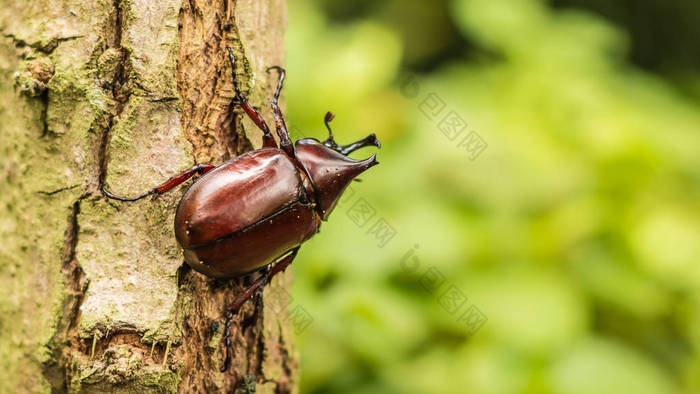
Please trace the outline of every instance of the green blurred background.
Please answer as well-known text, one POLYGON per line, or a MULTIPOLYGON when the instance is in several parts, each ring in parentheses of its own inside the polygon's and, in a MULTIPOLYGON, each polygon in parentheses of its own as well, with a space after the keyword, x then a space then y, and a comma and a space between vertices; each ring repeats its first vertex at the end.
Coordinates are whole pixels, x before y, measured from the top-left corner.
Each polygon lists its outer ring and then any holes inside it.
MULTIPOLYGON (((384 145, 377 155, 382 165, 372 168, 348 193, 316 238, 304 245, 294 267, 296 279, 291 306, 298 331, 302 393, 700 393, 700 77, 700 5, 697 1, 471 0, 290 0, 287 40, 288 89, 285 96, 293 135, 326 138, 322 118, 327 110, 335 111, 334 131, 338 142, 348 143, 375 131, 384 145)), ((367 148, 352 155, 360 159, 374 152, 367 148)))

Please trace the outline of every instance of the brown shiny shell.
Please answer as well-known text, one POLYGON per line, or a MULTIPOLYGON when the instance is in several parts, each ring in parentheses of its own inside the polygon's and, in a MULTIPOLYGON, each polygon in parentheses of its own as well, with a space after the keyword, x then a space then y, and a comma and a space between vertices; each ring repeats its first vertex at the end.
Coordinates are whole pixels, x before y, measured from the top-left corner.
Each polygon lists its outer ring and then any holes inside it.
POLYGON ((299 168, 280 149, 264 148, 237 157, 209 172, 192 185, 183 197, 178 207, 175 218, 175 232, 177 240, 184 250, 185 259, 194 269, 206 275, 218 278, 230 278, 250 272, 271 262, 284 253, 308 239, 316 233, 320 223, 319 216, 307 199, 299 168))
POLYGON ((309 138, 296 141, 295 148, 296 156, 304 167, 310 178, 315 190, 316 201, 323 220, 326 220, 344 191, 354 178, 376 164, 376 154, 365 160, 359 161, 350 158, 323 145, 316 140, 309 138))

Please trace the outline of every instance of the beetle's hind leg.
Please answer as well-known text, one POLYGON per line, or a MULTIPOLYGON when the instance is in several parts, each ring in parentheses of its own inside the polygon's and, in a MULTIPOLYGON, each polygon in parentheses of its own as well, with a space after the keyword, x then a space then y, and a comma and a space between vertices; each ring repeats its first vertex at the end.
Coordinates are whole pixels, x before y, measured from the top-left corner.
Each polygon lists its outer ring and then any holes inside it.
POLYGON ((230 348, 231 344, 230 333, 230 328, 233 317, 236 315, 244 303, 260 289, 265 285, 277 274, 283 271, 292 263, 298 252, 299 246, 293 249, 285 256, 276 259, 278 262, 257 279, 254 283, 236 297, 233 303, 226 313, 226 318, 223 335, 226 349, 226 353, 224 361, 220 371, 223 372, 227 370, 230 364, 230 348))
POLYGON ((242 93, 239 86, 236 74, 236 60, 233 51, 230 47, 226 47, 232 67, 232 77, 236 98, 243 109, 251 119, 263 132, 263 147, 268 147, 277 148, 277 145, 264 119, 258 111, 249 103, 247 99, 242 93))
POLYGON ((210 171, 216 167, 208 164, 197 164, 182 173, 172 177, 162 184, 137 197, 123 197, 115 195, 106 189, 104 185, 101 190, 106 197, 120 201, 127 202, 137 201, 146 197, 157 194, 159 195, 168 191, 181 184, 196 174, 202 175, 210 171))
POLYGON ((330 123, 335 117, 332 112, 327 112, 324 119, 324 122, 329 133, 329 137, 323 142, 323 145, 344 155, 347 155, 365 146, 375 146, 381 149, 381 145, 375 134, 373 133, 362 139, 353 143, 345 145, 339 145, 335 142, 330 123))

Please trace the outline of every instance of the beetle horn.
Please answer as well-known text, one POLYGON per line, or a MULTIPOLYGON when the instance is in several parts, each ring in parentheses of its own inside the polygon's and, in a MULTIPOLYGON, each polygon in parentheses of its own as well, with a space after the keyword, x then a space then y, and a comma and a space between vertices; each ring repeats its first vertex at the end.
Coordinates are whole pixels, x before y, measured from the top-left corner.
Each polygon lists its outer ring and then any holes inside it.
POLYGON ((324 122, 329 134, 328 138, 322 142, 323 145, 344 155, 348 155, 356 150, 366 146, 375 146, 381 149, 381 144, 374 133, 372 133, 363 139, 347 145, 338 145, 334 138, 330 124, 330 123, 336 116, 330 111, 325 114, 324 122))

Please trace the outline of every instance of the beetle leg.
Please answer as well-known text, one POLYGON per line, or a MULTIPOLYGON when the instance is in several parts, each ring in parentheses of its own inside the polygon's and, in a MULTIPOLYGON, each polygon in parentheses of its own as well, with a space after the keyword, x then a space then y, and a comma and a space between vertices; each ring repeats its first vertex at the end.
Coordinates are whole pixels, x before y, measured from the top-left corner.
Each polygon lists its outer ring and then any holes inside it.
POLYGON ((244 111, 251 119, 263 132, 263 147, 268 147, 277 148, 277 145, 264 119, 261 115, 248 101, 239 88, 238 81, 236 75, 236 60, 233 51, 230 47, 226 47, 232 67, 232 76, 236 97, 244 111))
POLYGON ((291 158, 295 158, 294 148, 288 134, 288 132, 282 113, 279 107, 278 102, 286 75, 285 70, 279 66, 274 66, 267 69, 268 72, 273 69, 277 70, 279 74, 278 86, 275 94, 270 102, 272 107, 276 125, 276 130, 280 140, 280 148, 291 158))
POLYGON ((223 372, 228 369, 230 362, 230 347, 231 343, 230 336, 230 327, 232 319, 238 312, 243 304, 259 289, 269 282, 276 274, 285 270, 293 261, 297 254, 300 246, 293 248, 290 253, 285 256, 276 259, 277 263, 244 291, 237 296, 232 305, 227 311, 224 332, 224 337, 226 349, 226 354, 224 362, 220 371, 223 372))
POLYGON ((265 275, 265 276, 269 274, 271 270, 273 264, 271 263, 268 264, 258 270, 261 274, 261 275, 265 275))
POLYGON ((293 261, 297 254, 299 247, 295 247, 289 254, 282 258, 278 258, 279 261, 273 266, 267 274, 262 276, 242 293, 238 295, 229 309, 235 313, 239 312, 238 311, 248 298, 250 298, 257 289, 263 286, 277 274, 285 270, 293 261))
POLYGON ((172 177, 162 184, 137 197, 121 197, 113 194, 106 189, 104 185, 101 190, 106 197, 117 200, 127 202, 136 201, 144 198, 150 195, 158 194, 162 194, 170 190, 184 182, 196 174, 203 175, 216 167, 208 164, 197 164, 182 173, 172 177))

